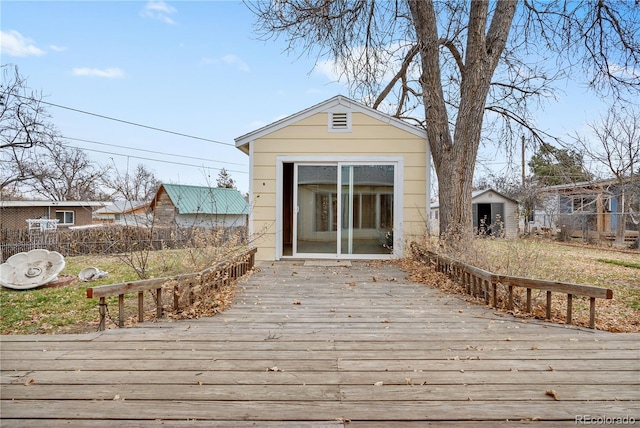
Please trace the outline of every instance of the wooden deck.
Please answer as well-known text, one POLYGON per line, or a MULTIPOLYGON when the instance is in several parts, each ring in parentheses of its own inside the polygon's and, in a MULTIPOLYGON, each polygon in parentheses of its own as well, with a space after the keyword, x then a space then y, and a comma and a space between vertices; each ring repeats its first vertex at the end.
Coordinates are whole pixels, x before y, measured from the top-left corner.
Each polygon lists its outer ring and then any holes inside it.
POLYGON ((136 327, 83 335, 33 336, 1 336, 1 427, 118 426, 163 426, 419 427, 488 427, 508 425, 576 426, 576 417, 640 418, 640 334, 614 334, 515 318, 405 280, 406 275, 391 263, 354 262, 352 267, 304 266, 302 261, 259 264, 260 271, 240 281, 234 306, 217 317, 189 321, 146 323, 136 327))

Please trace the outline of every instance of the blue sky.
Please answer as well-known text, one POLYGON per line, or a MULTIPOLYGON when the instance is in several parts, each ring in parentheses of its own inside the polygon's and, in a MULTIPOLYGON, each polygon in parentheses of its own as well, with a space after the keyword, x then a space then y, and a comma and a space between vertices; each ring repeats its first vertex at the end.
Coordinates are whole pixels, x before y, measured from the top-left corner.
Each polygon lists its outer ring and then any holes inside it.
MULTIPOLYGON (((170 134, 125 124, 53 106, 48 108, 54 124, 71 145, 87 150, 91 159, 103 164, 112 164, 121 174, 143 162, 164 182, 203 185, 215 182, 220 167, 229 170, 240 190, 248 191, 248 157, 234 147, 234 138, 339 94, 349 95, 345 87, 336 82, 325 66, 314 70, 315 58, 284 53, 284 41, 259 41, 252 27, 254 17, 242 3, 227 1, 162 2, 124 1, 97 2, 93 1, 45 2, 3 0, 0 5, 2 38, 1 62, 18 66, 31 89, 43 91, 47 102, 79 110, 216 141, 220 144, 170 134), (155 159, 192 165, 188 166, 149 160, 155 159), (160 152, 192 157, 166 156, 160 152)), ((569 84, 565 94, 538 115, 541 127, 558 134, 582 130, 587 120, 594 119, 603 108, 602 101, 587 95, 580 87, 569 84)), ((486 165, 498 171, 505 169, 504 160, 497 160, 494 148, 485 148, 480 157, 492 161, 486 165)))

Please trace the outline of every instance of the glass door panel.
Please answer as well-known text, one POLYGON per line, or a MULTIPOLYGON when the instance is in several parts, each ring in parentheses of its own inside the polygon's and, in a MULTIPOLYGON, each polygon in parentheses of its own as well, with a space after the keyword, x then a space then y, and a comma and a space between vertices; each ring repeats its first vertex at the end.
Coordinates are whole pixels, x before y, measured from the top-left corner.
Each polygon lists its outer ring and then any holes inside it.
POLYGON ((393 165, 341 165, 341 219, 340 254, 387 254, 393 251, 393 199, 395 178, 393 165))
POLYGON ((337 166, 321 165, 296 165, 296 210, 295 246, 294 253, 305 254, 337 254, 338 207, 337 188, 337 166))

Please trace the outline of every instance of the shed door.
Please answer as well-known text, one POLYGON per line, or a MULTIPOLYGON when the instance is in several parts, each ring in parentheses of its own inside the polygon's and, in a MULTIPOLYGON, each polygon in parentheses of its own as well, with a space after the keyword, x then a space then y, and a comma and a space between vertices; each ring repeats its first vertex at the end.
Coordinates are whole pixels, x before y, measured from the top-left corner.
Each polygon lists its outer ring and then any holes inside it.
POLYGON ((481 235, 485 235, 502 236, 505 222, 504 213, 504 203, 475 203, 472 205, 473 209, 473 225, 476 232, 481 235))
POLYGON ((502 236, 504 232, 505 223, 504 208, 504 203, 491 203, 491 234, 494 236, 502 236))

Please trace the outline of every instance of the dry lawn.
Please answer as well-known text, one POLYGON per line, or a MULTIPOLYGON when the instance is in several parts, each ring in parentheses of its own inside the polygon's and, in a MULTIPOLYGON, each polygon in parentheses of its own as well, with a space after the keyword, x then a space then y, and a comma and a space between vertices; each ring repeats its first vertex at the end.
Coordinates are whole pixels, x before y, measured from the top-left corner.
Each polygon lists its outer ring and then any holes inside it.
MULTIPOLYGON (((617 251, 607 248, 580 246, 569 246, 547 241, 535 240, 476 240, 471 248, 466 250, 463 256, 458 254, 456 258, 473 265, 492 272, 506 275, 598 286, 613 290, 613 300, 598 299, 596 303, 596 328, 613 332, 640 332, 640 253, 629 251, 617 251)), ((429 270, 425 265, 406 259, 403 263, 412 273, 412 279, 445 289, 450 292, 463 293, 462 287, 448 280, 442 275, 429 270)), ((544 318, 546 309, 546 292, 533 292, 534 310, 532 315, 523 311, 525 298, 523 289, 521 294, 516 297, 516 309, 512 312, 518 316, 544 318)), ((589 304, 588 300, 574 297, 573 312, 574 324, 588 326, 589 304)), ((565 322, 566 312, 566 295, 554 293, 552 308, 552 320, 561 323, 565 322)), ((436 250, 432 243, 425 244, 436 250)))

